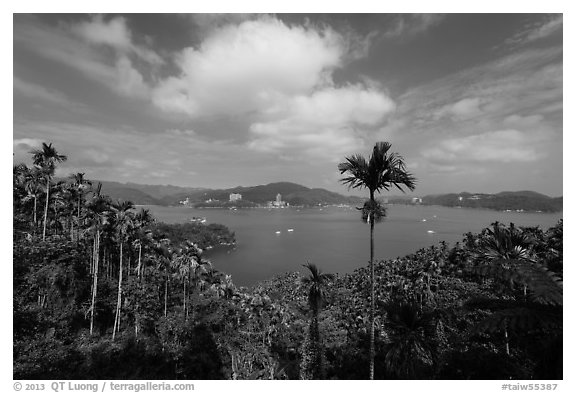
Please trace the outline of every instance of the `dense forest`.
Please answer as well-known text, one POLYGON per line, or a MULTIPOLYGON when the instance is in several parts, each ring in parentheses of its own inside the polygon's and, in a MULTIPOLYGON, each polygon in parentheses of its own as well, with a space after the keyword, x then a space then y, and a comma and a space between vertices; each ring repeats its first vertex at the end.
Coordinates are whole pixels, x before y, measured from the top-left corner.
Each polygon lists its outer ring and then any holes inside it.
MULTIPOLYGON (((300 272, 290 272, 250 288, 236 287, 231 277, 216 270, 205 256, 205 248, 234 242, 234 235, 223 226, 194 224, 169 225, 156 222, 146 209, 136 211, 129 201, 113 201, 79 172, 66 181, 53 179, 57 164, 67 159, 46 143, 32 155, 33 166, 17 165, 13 167, 13 314, 13 379, 368 379, 371 326, 374 321, 374 379, 562 379, 562 338, 563 222, 547 229, 495 223, 478 234, 468 233, 455 245, 440 243, 399 259, 374 261, 374 295, 371 299, 371 269, 363 267, 348 275, 333 275, 308 262, 300 272)), ((331 261, 322 261, 322 268, 329 270, 331 261)))
POLYGON ((467 193, 426 196, 422 198, 422 203, 428 205, 438 205, 451 207, 482 208, 497 210, 518 210, 548 212, 559 212, 563 210, 563 197, 552 198, 545 195, 529 191, 519 191, 517 192, 502 192, 495 194, 473 194, 467 193))

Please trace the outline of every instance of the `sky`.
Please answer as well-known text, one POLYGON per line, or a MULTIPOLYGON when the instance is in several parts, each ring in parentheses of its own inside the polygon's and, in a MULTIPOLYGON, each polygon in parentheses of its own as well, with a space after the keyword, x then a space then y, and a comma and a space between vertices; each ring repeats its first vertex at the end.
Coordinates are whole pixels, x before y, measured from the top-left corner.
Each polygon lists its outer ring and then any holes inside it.
POLYGON ((285 181, 347 193, 336 166, 352 153, 368 156, 375 141, 389 141, 417 179, 416 195, 455 192, 490 192, 532 190, 552 196, 563 195, 563 14, 368 14, 13 14, 13 161, 30 163, 30 151, 45 142, 52 144, 69 159, 57 169, 60 176, 83 171, 89 179, 196 187, 225 188, 285 181))

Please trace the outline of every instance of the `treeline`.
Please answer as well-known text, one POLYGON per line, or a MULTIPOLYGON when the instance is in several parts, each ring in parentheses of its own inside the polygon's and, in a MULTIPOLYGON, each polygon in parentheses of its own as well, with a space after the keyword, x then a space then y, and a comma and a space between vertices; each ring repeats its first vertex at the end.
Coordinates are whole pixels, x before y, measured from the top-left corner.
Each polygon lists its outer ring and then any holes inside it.
POLYGON ((563 210, 563 197, 553 198, 534 192, 503 192, 496 194, 472 194, 468 193, 454 194, 447 194, 431 196, 426 196, 422 198, 422 203, 426 205, 438 205, 450 207, 483 208, 497 210, 518 210, 548 212, 559 212, 563 210))
MULTIPOLYGON (((249 289, 236 287, 230 277, 213 269, 202 253, 201 238, 187 239, 187 228, 215 229, 210 241, 227 241, 232 237, 223 228, 189 224, 174 226, 153 223, 151 217, 142 211, 134 214, 127 204, 110 202, 96 188, 52 184, 50 168, 37 159, 33 168, 14 167, 14 379, 368 379, 371 320, 371 269, 366 268, 341 276, 324 273, 314 264, 306 264, 304 275, 298 272, 288 273, 249 289), (36 194, 25 179, 35 170, 45 170, 36 194), (71 198, 58 199, 59 189, 82 189, 71 198), (33 207, 47 201, 46 221, 33 207)), ((467 233, 455 246, 441 243, 400 259, 374 262, 375 379, 562 379, 562 331, 563 221, 546 231, 536 227, 523 228, 495 223, 478 234, 467 233)))
MULTIPOLYGON (((223 244, 235 244, 234 235, 226 227, 216 224, 204 225, 192 223, 170 225, 156 222, 147 209, 136 210, 130 201, 114 201, 101 193, 101 185, 95 186, 80 173, 74 174, 66 181, 53 179, 57 164, 66 160, 52 145, 43 144, 42 148, 32 152, 33 165, 18 164, 13 169, 13 181, 14 347, 14 376, 22 380, 58 376, 65 378, 97 378, 103 374, 121 378, 128 370, 124 364, 141 362, 117 353, 119 347, 128 356, 135 355, 124 347, 130 344, 131 336, 137 342, 146 337, 164 337, 166 345, 172 345, 172 323, 182 317, 182 326, 194 316, 194 309, 190 305, 200 292, 217 297, 226 295, 231 285, 230 277, 218 272, 203 255, 203 249, 223 244), (99 360, 106 355, 119 358, 103 366, 99 360)), ((165 352, 163 347, 162 353, 150 355, 152 364, 162 357, 163 369, 155 374, 157 378, 180 378, 179 358, 165 352)), ((131 376, 146 377, 145 370, 131 376)), ((138 368, 145 367, 146 354, 138 368)), ((204 340, 202 345, 209 345, 210 340, 204 340)))

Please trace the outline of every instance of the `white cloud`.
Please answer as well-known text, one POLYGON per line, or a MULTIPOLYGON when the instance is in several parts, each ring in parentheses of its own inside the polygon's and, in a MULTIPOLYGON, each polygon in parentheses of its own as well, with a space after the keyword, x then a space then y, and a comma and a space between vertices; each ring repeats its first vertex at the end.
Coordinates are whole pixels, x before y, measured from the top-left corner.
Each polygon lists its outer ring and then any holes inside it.
POLYGON ((521 128, 531 127, 535 126, 541 123, 545 118, 540 114, 536 114, 534 115, 523 116, 517 115, 511 115, 505 118, 503 121, 504 124, 515 127, 523 127, 521 128))
POLYGON ((365 53, 370 39, 363 40, 361 51, 351 44, 360 38, 349 32, 344 35, 326 27, 288 25, 275 17, 261 16, 256 19, 238 21, 212 29, 199 46, 186 48, 177 57, 180 74, 161 81, 153 92, 153 102, 164 111, 184 113, 190 117, 249 115, 252 120, 247 146, 252 150, 277 154, 284 158, 311 156, 332 160, 334 156, 362 147, 365 129, 378 125, 395 106, 392 100, 374 83, 363 83, 341 86, 334 84, 332 73, 348 61, 365 53))
MULTIPOLYGON (((77 35, 62 27, 54 28, 40 24, 34 19, 28 19, 14 24, 14 42, 30 49, 44 57, 80 71, 83 75, 108 87, 119 94, 142 98, 147 97, 149 88, 144 82, 143 76, 133 65, 131 60, 121 51, 110 58, 110 54, 105 51, 101 51, 78 39, 77 35)), ((121 39, 112 34, 109 38, 99 38, 100 41, 115 42, 121 46, 121 39)))
POLYGON ((206 13, 201 13, 197 14, 189 14, 188 16, 194 25, 200 29, 200 31, 206 33, 222 27, 223 26, 233 24, 238 24, 247 20, 257 18, 259 14, 241 13, 214 13, 210 14, 206 13))
POLYGON ((400 15, 396 17, 388 28, 384 36, 389 37, 412 36, 423 32, 440 23, 446 16, 442 14, 406 14, 404 15, 400 15))
POLYGON ((250 129, 252 137, 248 147, 261 151, 283 153, 294 157, 305 155, 333 160, 339 159, 342 155, 363 148, 364 144, 363 131, 380 123, 395 107, 393 101, 382 93, 366 88, 362 85, 352 85, 341 88, 327 88, 308 95, 296 96, 269 111, 274 114, 274 119, 253 124, 250 129))
MULTIPOLYGON (((545 115, 542 120, 546 124, 555 120, 545 114, 562 109, 563 86, 562 75, 562 47, 551 47, 543 49, 517 52, 494 61, 465 70, 414 88, 397 98, 397 110, 391 120, 391 126, 402 121, 401 127, 396 127, 399 131, 404 130, 413 133, 435 133, 443 137, 459 134, 470 134, 508 128, 524 130, 525 126, 511 123, 515 116, 526 117, 540 114, 545 115), (507 123, 503 123, 505 118, 510 118, 507 123)), ((544 127, 546 132, 550 131, 550 127, 544 127)), ((388 124, 387 129, 395 129, 388 124)))
POLYGON ((426 158, 437 163, 446 163, 461 164, 471 162, 499 162, 503 163, 522 162, 531 162, 543 158, 543 153, 537 150, 534 142, 540 138, 536 135, 524 133, 513 129, 509 130, 501 130, 458 138, 449 139, 439 142, 436 146, 424 149, 421 154, 426 158))
POLYGON ((161 57, 151 50, 139 45, 136 45, 133 41, 131 30, 128 27, 125 19, 121 17, 115 17, 106 22, 100 14, 94 17, 89 21, 81 22, 71 26, 71 30, 87 42, 98 45, 106 45, 114 48, 123 53, 134 53, 142 59, 152 64, 160 64, 164 63, 161 57))
POLYGON ((562 32, 563 22, 563 14, 551 14, 540 21, 532 24, 523 30, 517 33, 512 37, 508 39, 505 43, 511 45, 527 44, 538 40, 546 38, 554 34, 562 32))
POLYGON ((393 101, 382 93, 371 89, 367 89, 361 85, 353 85, 340 88, 329 88, 318 91, 308 96, 297 96, 293 98, 290 107, 293 117, 305 122, 313 124, 347 125, 353 123, 367 125, 374 125, 380 122, 384 116, 395 108, 393 101))
POLYGON ((455 103, 450 109, 450 112, 454 115, 460 117, 469 117, 477 115, 481 113, 480 106, 481 100, 477 98, 466 98, 455 103))
POLYGON ((214 31, 204 40, 199 48, 187 48, 178 55, 179 76, 169 78, 161 82, 154 91, 153 102, 166 111, 183 112, 192 117, 220 114, 232 115, 265 109, 279 97, 307 92, 317 86, 331 83, 330 73, 340 65, 345 54, 343 38, 331 29, 318 30, 299 26, 288 26, 276 18, 267 17, 256 20, 245 21, 237 25, 228 25, 214 31))
POLYGON ((105 22, 101 15, 97 15, 87 22, 82 22, 72 26, 72 30, 87 41, 96 44, 104 44, 126 50, 130 50, 132 46, 130 29, 128 29, 124 18, 119 17, 111 19, 109 22, 105 22))
POLYGON ((436 116, 439 118, 443 116, 447 116, 451 117, 455 119, 466 119, 474 117, 482 114, 481 106, 482 102, 480 98, 475 97, 473 98, 464 98, 454 103, 449 104, 441 108, 436 112, 436 116))
POLYGON ((174 129, 170 129, 165 131, 167 134, 172 136, 179 137, 196 137, 199 135, 193 130, 184 130, 174 129))
POLYGON ((114 87, 115 90, 124 95, 134 97, 148 97, 149 88, 145 82, 141 73, 133 67, 132 63, 128 57, 122 56, 117 60, 115 68, 115 79, 117 83, 114 87))
POLYGON ((18 138, 20 139, 15 139, 13 140, 13 144, 14 148, 21 148, 32 149, 40 147, 44 141, 42 139, 34 138, 18 138))

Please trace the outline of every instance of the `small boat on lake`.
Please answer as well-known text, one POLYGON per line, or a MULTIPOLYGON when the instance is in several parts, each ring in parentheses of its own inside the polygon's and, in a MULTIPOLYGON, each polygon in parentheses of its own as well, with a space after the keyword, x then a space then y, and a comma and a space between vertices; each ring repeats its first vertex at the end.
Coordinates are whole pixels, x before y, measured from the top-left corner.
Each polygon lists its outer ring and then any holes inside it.
POLYGON ((281 234, 281 231, 276 231, 275 233, 278 235, 279 234, 281 234))
POLYGON ((207 221, 205 217, 193 217, 189 220, 194 223, 199 223, 203 224, 207 221))
POLYGON ((293 232, 295 230, 291 228, 286 231, 290 232, 293 232))

